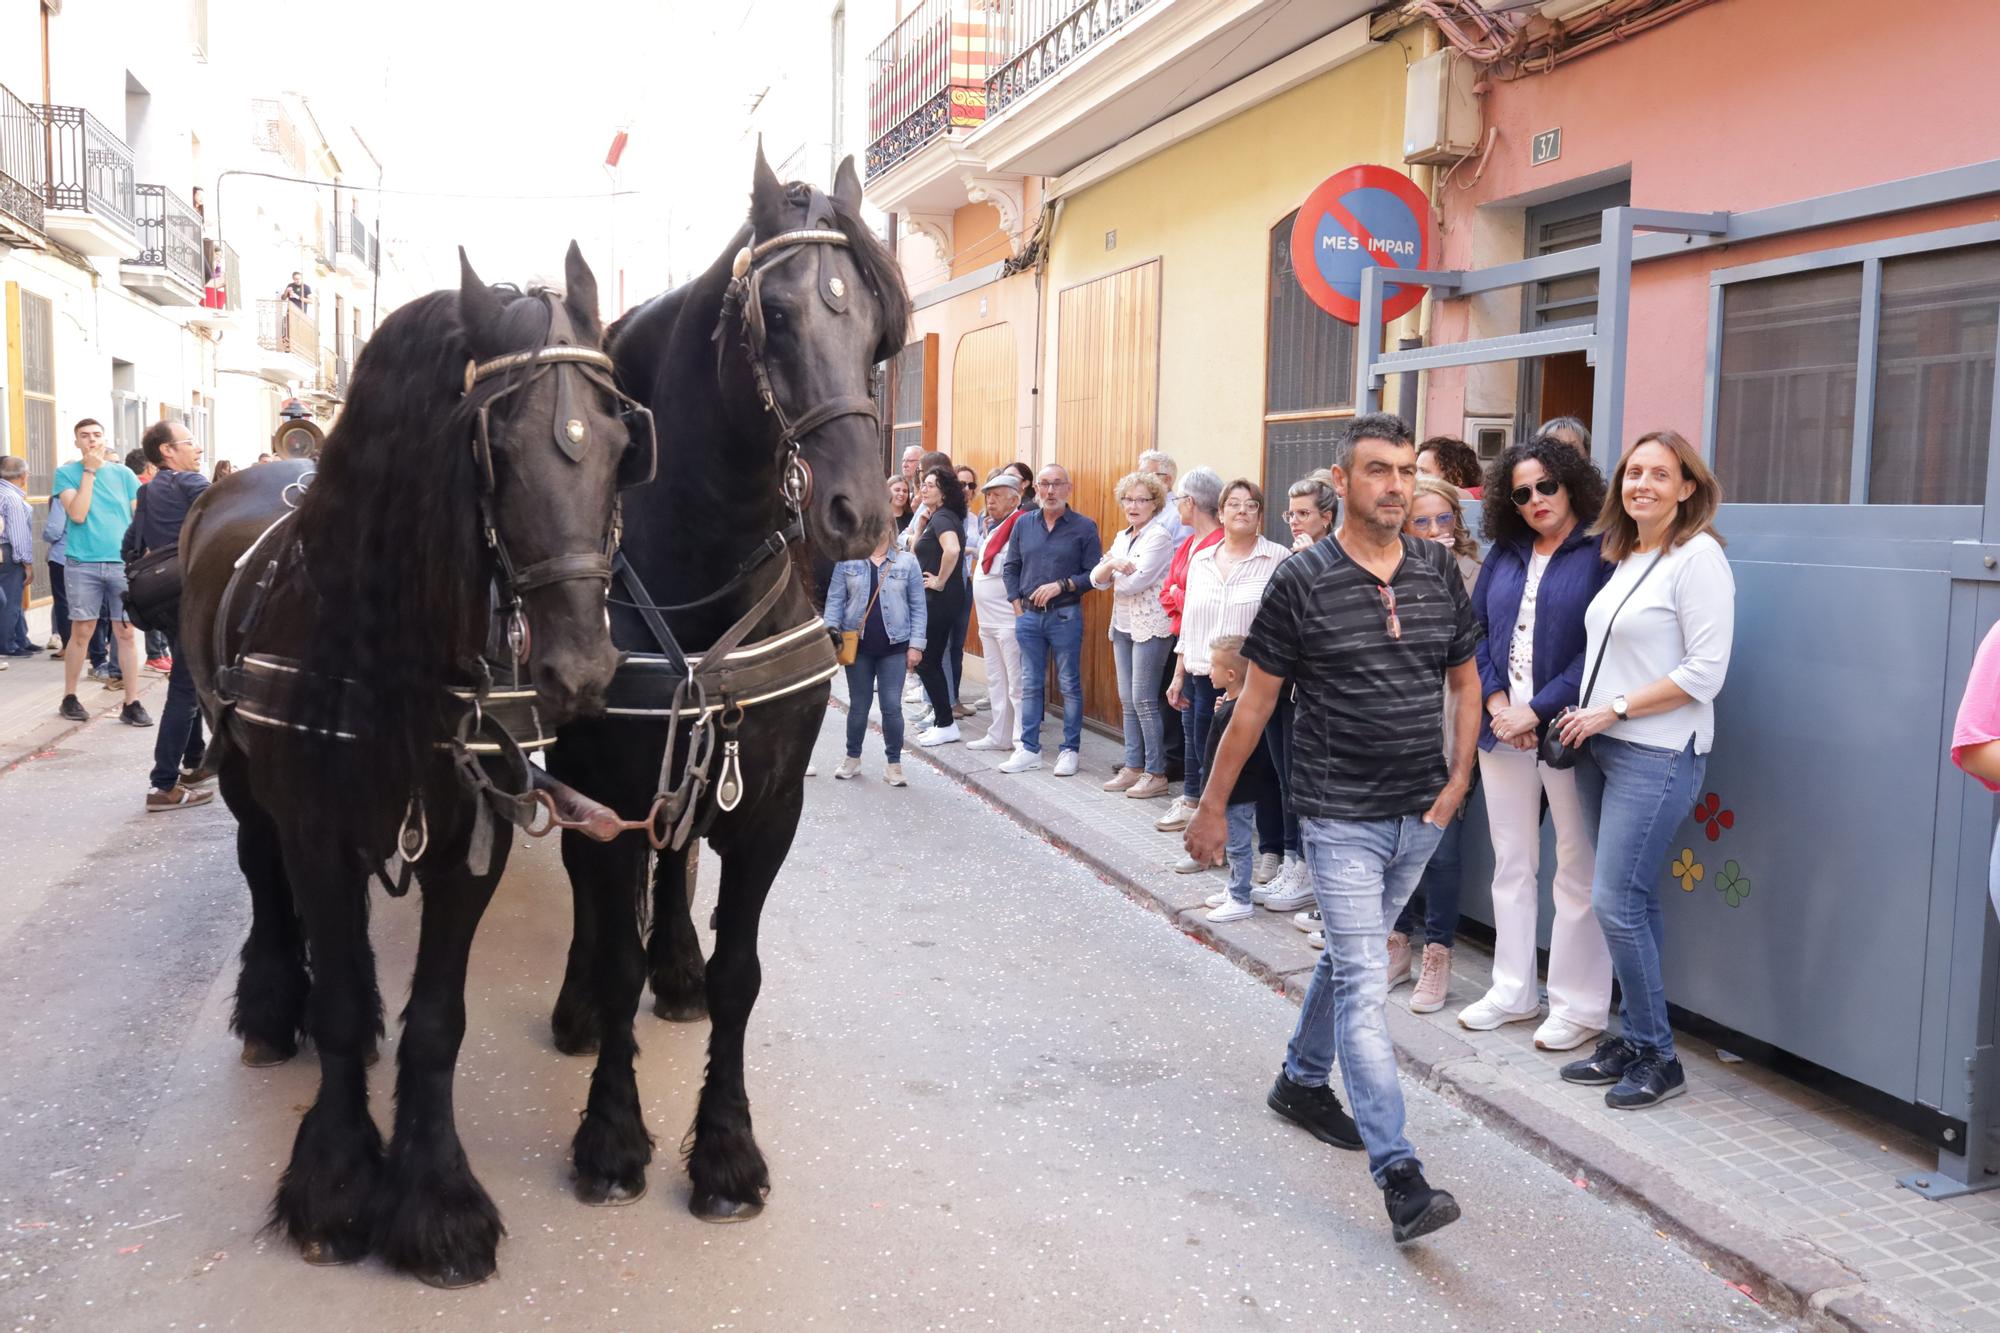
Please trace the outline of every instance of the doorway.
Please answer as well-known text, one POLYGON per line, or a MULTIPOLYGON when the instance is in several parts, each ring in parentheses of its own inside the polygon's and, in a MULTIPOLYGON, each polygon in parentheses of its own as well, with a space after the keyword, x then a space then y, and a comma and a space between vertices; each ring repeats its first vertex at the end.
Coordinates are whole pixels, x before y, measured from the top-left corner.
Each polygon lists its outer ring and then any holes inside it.
MULTIPOLYGON (((1515 437, 1525 440, 1540 423, 1565 415, 1591 422, 1594 399, 1594 371, 1580 350, 1527 361, 1522 364, 1515 437)), ((1630 182, 1619 182, 1529 208, 1526 219, 1526 257, 1532 258, 1597 244, 1601 236, 1602 210, 1630 204, 1630 182)), ((1523 289, 1523 331, 1590 322, 1597 314, 1597 276, 1590 272, 1526 285, 1523 289)))

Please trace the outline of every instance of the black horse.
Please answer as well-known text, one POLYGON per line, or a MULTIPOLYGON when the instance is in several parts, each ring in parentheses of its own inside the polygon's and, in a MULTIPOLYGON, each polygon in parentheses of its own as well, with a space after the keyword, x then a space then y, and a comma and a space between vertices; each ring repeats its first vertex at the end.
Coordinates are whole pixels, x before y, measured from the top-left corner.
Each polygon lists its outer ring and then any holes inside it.
MULTIPOLYGON (((624 388, 653 406, 665 425, 661 482, 627 495, 622 553, 662 611, 672 638, 692 652, 710 649, 733 628, 753 643, 817 621, 778 536, 799 523, 816 549, 837 560, 869 554, 889 522, 880 426, 869 400, 871 367, 901 348, 910 308, 895 260, 859 219, 861 192, 851 159, 842 165, 831 197, 800 183, 782 186, 758 152, 749 221, 706 273, 614 322, 608 340, 624 388)), ((735 792, 727 770, 696 814, 721 865, 714 957, 705 966, 689 909, 693 845, 654 858, 635 836, 603 845, 565 834, 562 849, 573 887, 574 937, 552 1024, 560 1050, 599 1053, 573 1154, 579 1198, 598 1203, 629 1202, 643 1192, 652 1149, 634 1086, 634 1013, 649 974, 659 1015, 684 1021, 712 1014, 708 1069, 686 1150, 694 1214, 717 1222, 755 1215, 768 1189, 768 1168, 754 1140, 742 1071, 746 1024, 761 982, 756 933, 767 893, 786 858, 802 811, 804 773, 827 706, 831 656, 827 672, 809 687, 742 710, 735 723, 742 768, 735 792), (653 933, 642 946, 648 864, 653 863, 653 933)), ((635 820, 653 808, 669 726, 619 715, 615 701, 607 716, 565 726, 549 759, 552 773, 635 820)), ((660 651, 644 615, 613 591, 614 638, 626 650, 660 651)), ((678 725, 676 747, 688 747, 688 726, 678 725)))
POLYGON ((181 640, 217 738, 220 790, 238 821, 238 856, 254 906, 231 1019, 248 1065, 281 1062, 309 1035, 320 1054, 320 1092, 301 1122, 271 1219, 313 1262, 350 1262, 371 1251, 436 1285, 463 1285, 491 1274, 502 1224, 493 1203, 470 1171, 454 1125, 451 1085, 463 1031, 467 953, 512 844, 492 819, 490 780, 527 766, 491 723, 506 708, 549 726, 600 709, 617 662, 604 617, 617 488, 637 448, 650 475, 650 420, 624 414, 602 351, 594 278, 572 244, 565 296, 485 286, 465 263, 460 289, 426 295, 390 314, 358 359, 349 400, 316 465, 277 463, 238 472, 203 495, 185 525, 181 640), (388 1151, 368 1110, 366 1076, 383 1026, 367 917, 371 875, 396 853, 412 864, 423 891, 420 946, 398 1051, 395 1129, 388 1151), (513 666, 526 659, 528 680, 486 689, 475 711, 491 620, 505 623, 513 666))

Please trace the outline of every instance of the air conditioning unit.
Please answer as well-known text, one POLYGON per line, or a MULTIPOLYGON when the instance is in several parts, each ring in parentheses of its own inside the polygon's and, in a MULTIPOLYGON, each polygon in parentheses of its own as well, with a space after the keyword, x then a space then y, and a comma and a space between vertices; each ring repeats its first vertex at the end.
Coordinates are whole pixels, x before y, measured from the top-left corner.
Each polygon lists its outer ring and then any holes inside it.
POLYGON ((1407 71, 1404 152, 1405 164, 1439 164, 1459 161, 1477 150, 1482 136, 1481 111, 1474 89, 1479 73, 1478 67, 1456 49, 1447 48, 1413 63, 1407 71))
POLYGON ((1469 416, 1464 419, 1464 438, 1475 450, 1482 461, 1492 461, 1514 443, 1515 423, 1511 417, 1483 417, 1469 416))

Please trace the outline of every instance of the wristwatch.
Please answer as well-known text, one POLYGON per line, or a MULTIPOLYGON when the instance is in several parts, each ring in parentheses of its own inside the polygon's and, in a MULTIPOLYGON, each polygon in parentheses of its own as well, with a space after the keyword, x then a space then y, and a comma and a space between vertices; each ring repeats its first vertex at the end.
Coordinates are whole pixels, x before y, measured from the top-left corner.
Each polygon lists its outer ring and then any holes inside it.
POLYGON ((1621 694, 1613 697, 1610 704, 1611 709, 1620 721, 1628 720, 1628 703, 1626 697, 1621 694))

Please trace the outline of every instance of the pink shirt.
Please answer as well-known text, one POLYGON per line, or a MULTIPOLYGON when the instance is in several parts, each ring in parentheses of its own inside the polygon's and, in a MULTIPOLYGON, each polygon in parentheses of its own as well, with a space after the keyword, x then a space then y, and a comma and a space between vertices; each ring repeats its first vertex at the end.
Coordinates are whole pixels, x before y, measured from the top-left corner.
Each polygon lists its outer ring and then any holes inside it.
MULTIPOLYGON (((2000 739, 2000 624, 1996 624, 1987 634, 1977 652, 1960 706, 1952 739, 1952 759, 1963 768, 1962 750, 2000 739)), ((1978 778, 1991 791, 2000 792, 2000 785, 1978 778)))

